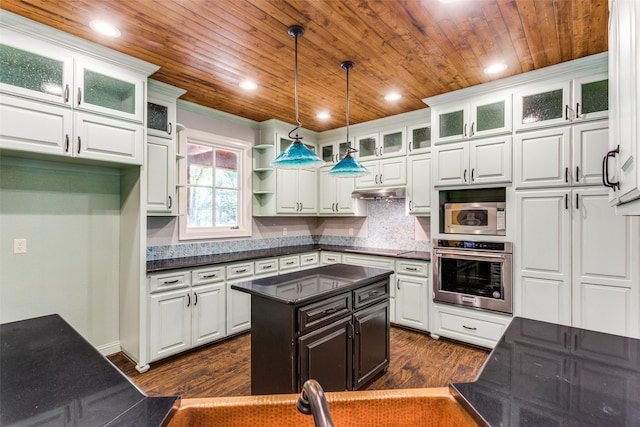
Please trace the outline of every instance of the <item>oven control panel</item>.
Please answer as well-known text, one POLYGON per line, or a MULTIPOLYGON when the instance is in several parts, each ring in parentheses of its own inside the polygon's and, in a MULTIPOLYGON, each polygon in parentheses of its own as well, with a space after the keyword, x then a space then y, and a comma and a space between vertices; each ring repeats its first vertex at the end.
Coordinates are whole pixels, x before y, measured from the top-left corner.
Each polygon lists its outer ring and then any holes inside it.
POLYGON ((507 242, 484 242, 460 240, 455 240, 435 239, 435 248, 455 248, 475 250, 483 250, 501 252, 511 252, 511 243, 507 242))

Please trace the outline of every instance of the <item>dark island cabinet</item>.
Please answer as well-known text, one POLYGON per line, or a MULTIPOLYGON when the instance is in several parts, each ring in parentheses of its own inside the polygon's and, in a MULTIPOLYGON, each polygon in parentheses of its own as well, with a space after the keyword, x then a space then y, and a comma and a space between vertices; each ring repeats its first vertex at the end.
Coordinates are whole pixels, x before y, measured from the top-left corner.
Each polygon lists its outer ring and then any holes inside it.
POLYGON ((390 271, 386 270, 341 265, 321 267, 315 281, 301 276, 293 280, 283 280, 279 283, 254 282, 240 285, 235 289, 248 291, 252 294, 251 311, 251 394, 298 393, 306 380, 313 379, 319 382, 325 391, 359 390, 389 366, 389 277, 390 271), (361 279, 333 280, 331 275, 324 272, 337 270, 341 272, 356 269, 370 270, 361 279), (297 288, 298 295, 303 292, 313 296, 298 299, 278 297, 284 295, 289 296, 297 288), (309 292, 309 285, 318 288, 317 294, 309 292), (269 293, 269 297, 262 296, 261 292, 269 293))

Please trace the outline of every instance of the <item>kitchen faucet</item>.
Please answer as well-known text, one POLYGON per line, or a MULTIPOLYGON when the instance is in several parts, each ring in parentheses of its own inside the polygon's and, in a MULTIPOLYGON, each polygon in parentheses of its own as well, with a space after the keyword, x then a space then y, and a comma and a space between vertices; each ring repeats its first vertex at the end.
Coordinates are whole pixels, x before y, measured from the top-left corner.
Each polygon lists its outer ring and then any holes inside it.
POLYGON ((309 378, 303 385, 301 394, 297 402, 297 409, 302 413, 308 415, 312 414, 314 419, 314 423, 316 427, 334 427, 333 422, 330 415, 328 405, 325 398, 323 389, 317 381, 309 378))

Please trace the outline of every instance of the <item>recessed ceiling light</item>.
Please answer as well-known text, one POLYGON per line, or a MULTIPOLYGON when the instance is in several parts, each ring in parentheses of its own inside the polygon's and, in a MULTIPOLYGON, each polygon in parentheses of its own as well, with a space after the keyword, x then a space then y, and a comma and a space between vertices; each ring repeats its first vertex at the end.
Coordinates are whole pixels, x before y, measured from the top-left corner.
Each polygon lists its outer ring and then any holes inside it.
POLYGON ((330 114, 327 112, 321 112, 317 114, 317 118, 323 120, 329 119, 330 118, 330 114))
POLYGON ((251 81, 247 80, 245 80, 239 84, 240 87, 246 90, 254 90, 258 88, 257 84, 251 81))
POLYGON ((507 68, 507 64, 503 63, 496 63, 484 69, 484 73, 489 74, 495 74, 503 71, 507 68))
POLYGON ((383 98, 388 101, 395 101, 400 99, 401 97, 402 96, 398 93, 390 93, 383 98))
POLYGON ((116 27, 106 22, 102 21, 95 20, 90 22, 90 27, 95 31, 103 35, 110 37, 118 37, 122 34, 116 27))

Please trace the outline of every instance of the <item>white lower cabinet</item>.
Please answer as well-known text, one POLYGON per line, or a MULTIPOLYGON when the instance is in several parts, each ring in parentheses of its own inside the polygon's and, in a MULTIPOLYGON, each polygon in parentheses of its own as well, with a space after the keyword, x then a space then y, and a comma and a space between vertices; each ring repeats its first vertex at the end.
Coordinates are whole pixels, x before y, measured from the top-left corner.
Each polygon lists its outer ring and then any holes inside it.
POLYGON ((396 259, 395 292, 395 323, 401 325, 424 331, 429 330, 429 280, 428 276, 429 270, 429 263, 425 261, 404 260, 396 259))
POLYGON ((251 295, 246 293, 231 289, 232 284, 248 280, 252 280, 254 276, 254 261, 238 263, 226 266, 227 290, 226 309, 227 307, 226 320, 226 334, 231 335, 246 331, 251 328, 251 295))
POLYGON ((502 315, 485 311, 481 311, 456 307, 451 305, 433 303, 432 307, 433 313, 432 315, 431 336, 437 340, 441 336, 488 348, 493 348, 501 337, 512 319, 511 316, 502 315))
POLYGON ((155 361, 222 338, 226 335, 225 324, 226 291, 223 277, 216 274, 217 268, 188 271, 161 273, 149 277, 150 294, 149 299, 150 327, 150 360, 155 361))
POLYGON ((607 189, 601 187, 575 188, 516 192, 517 209, 516 218, 518 225, 514 250, 516 263, 514 276, 515 314, 524 317, 636 338, 640 337, 640 317, 637 309, 640 296, 640 218, 617 216, 609 206, 607 189))

